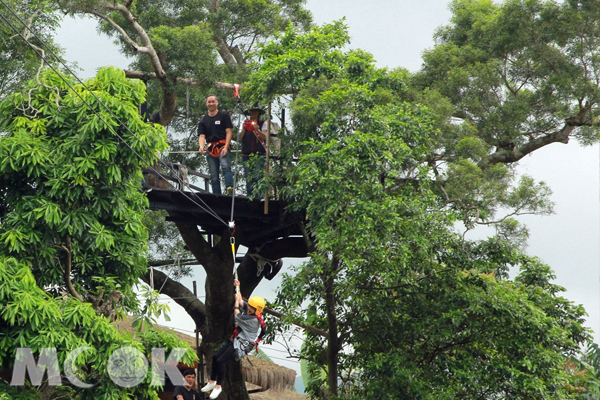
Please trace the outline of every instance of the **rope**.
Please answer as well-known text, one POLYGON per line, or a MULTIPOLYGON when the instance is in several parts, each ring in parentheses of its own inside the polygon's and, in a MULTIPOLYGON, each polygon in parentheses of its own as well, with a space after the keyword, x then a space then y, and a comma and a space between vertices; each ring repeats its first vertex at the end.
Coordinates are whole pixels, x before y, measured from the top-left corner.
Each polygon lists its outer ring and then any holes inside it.
MULTIPOLYGON (((238 272, 236 266, 236 259, 235 238, 234 233, 235 233, 234 210, 235 198, 236 176, 235 172, 233 175, 234 181, 231 196, 232 197, 230 219, 229 225, 231 237, 230 238, 230 242, 232 251, 233 261, 234 275, 236 280, 238 280, 238 272)), ((241 99, 238 93, 239 89, 239 85, 235 85, 234 95, 238 100, 238 108, 241 104, 241 99)), ((236 155, 235 165, 239 165, 239 152, 237 152, 236 155)), ((238 127, 240 122, 241 116, 241 112, 238 116, 238 127)), ((236 286, 236 293, 239 293, 239 286, 236 286)))
MULTIPOLYGON (((231 248, 232 252, 234 269, 234 274, 235 280, 238 280, 238 273, 237 269, 235 265, 236 261, 236 257, 235 238, 232 232, 232 235, 230 239, 231 248)), ((236 293, 239 293, 239 286, 236 286, 236 293)))
MULTIPOLYGON (((241 106, 242 102, 238 92, 239 92, 239 85, 235 84, 234 95, 238 100, 237 105, 239 109, 238 118, 236 129, 240 125, 242 110, 241 106)), ((234 212, 235 196, 236 178, 237 174, 234 173, 233 176, 234 181, 231 195, 232 199, 231 211, 230 218, 230 225, 234 220, 234 212)), ((235 165, 239 165, 239 157, 241 150, 236 153, 235 165)))
MULTIPOLYGON (((160 293, 161 293, 164 286, 170 278, 171 272, 173 271, 169 271, 168 275, 167 273, 167 277, 163 282, 163 283, 158 291, 160 293)), ((181 267, 180 262, 182 254, 178 252, 177 257, 177 265, 179 268, 181 267)), ((175 266, 175 264, 172 265, 175 266)))
MULTIPOLYGON (((5 16, 0 13, 0 16, 11 28, 17 35, 21 37, 28 46, 32 48, 35 52, 84 103, 105 125, 107 129, 123 142, 149 169, 162 178, 167 179, 146 160, 137 153, 102 117, 72 86, 56 69, 43 54, 41 54, 5 16)), ((3 5, 26 29, 30 31, 59 63, 64 67, 66 71, 76 79, 95 99, 101 105, 115 118, 120 126, 124 128, 141 144, 147 149, 150 150, 148 146, 131 131, 128 126, 121 121, 95 94, 77 76, 32 29, 2 0, 0 1, 3 5)), ((184 193, 181 189, 177 188, 176 190, 198 207, 224 224, 227 225, 203 200, 196 195, 195 197, 199 199, 206 207, 202 206, 184 193)), ((168 164, 163 161, 157 156, 155 156, 158 162, 168 169, 171 169, 168 164)), ((193 192, 188 183, 189 190, 193 192)))

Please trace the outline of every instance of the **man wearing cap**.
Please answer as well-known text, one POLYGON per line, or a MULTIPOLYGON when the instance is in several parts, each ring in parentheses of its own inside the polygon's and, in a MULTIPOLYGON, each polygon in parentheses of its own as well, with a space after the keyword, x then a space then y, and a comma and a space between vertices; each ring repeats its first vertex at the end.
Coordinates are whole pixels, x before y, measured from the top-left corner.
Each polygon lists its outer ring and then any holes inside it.
POLYGON ((232 130, 233 126, 228 112, 218 110, 219 99, 214 95, 209 95, 206 99, 206 105, 208 109, 208 113, 202 118, 198 125, 199 147, 200 154, 207 154, 207 161, 209 169, 210 179, 213 194, 222 194, 221 189, 219 171, 221 169, 224 177, 228 195, 232 194, 234 182, 231 168, 230 143, 232 139, 232 130))
POLYGON ((195 381, 196 375, 194 369, 189 369, 184 371, 183 375, 185 381, 183 386, 176 386, 174 390, 174 400, 200 400, 199 393, 195 390, 193 388, 195 381))
MULTIPOLYGON (((257 107, 246 110, 246 114, 249 114, 250 119, 246 120, 239 133, 239 139, 242 144, 242 159, 246 181, 247 197, 252 197, 260 179, 262 178, 264 174, 266 155, 265 145, 267 137, 267 122, 260 119, 260 115, 265 111, 257 107)), ((257 197, 262 197, 265 193, 257 193, 257 197)))

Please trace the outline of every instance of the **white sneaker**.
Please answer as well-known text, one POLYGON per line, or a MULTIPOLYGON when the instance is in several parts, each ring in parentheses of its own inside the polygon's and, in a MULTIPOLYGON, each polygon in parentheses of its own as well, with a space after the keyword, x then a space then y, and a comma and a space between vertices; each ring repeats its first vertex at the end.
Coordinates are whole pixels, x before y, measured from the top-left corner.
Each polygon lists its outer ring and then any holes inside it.
POLYGON ((212 390, 216 387, 216 382, 212 383, 208 382, 202 389, 201 387, 201 392, 208 392, 212 390))
POLYGON ((222 387, 221 387, 217 389, 214 389, 211 393, 209 398, 211 399, 215 399, 220 395, 222 391, 222 387))

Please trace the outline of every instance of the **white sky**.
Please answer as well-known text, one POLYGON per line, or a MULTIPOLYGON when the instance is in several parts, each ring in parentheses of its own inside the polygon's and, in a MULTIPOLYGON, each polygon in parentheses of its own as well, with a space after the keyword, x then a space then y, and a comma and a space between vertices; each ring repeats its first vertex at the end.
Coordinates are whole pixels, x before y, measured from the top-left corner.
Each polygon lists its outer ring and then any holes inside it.
MULTIPOLYGON (((565 296, 574 302, 584 304, 589 316, 586 326, 600 332, 599 304, 600 300, 600 173, 599 146, 582 148, 574 142, 567 145, 553 144, 524 159, 519 170, 547 183, 553 189, 557 215, 545 217, 524 217, 520 219, 530 227, 529 253, 538 256, 551 266, 557 275, 556 283, 568 289, 565 296)), ((352 39, 350 47, 363 49, 372 53, 380 66, 403 67, 415 72, 420 68, 422 51, 433 46, 433 31, 451 17, 445 0, 374 0, 370 1, 350 0, 308 0, 307 5, 319 24, 346 17, 352 39)), ((66 18, 59 32, 58 42, 66 48, 66 57, 81 66, 80 78, 92 77, 100 66, 111 65, 126 68, 128 64, 106 37, 97 36, 94 22, 66 18)), ((172 309, 172 320, 168 325, 190 333, 194 329, 192 320, 169 299, 172 309)), ((299 371, 297 362, 282 360, 286 356, 279 348, 262 346, 280 364, 299 371)), ((273 298, 278 282, 278 276, 273 282, 263 281, 257 291, 268 299, 273 298)), ((191 290, 193 278, 198 282, 199 290, 203 293, 204 273, 199 267, 196 276, 185 283, 191 290)))

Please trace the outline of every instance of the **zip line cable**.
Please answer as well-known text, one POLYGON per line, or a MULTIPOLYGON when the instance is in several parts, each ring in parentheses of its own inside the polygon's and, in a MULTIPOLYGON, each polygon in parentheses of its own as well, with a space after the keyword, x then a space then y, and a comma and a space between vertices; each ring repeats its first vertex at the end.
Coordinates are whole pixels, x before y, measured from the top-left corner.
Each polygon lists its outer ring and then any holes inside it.
MULTIPOLYGON (((9 25, 12 30, 24 40, 26 44, 34 50, 34 51, 85 104, 106 126, 114 135, 118 138, 152 171, 162 178, 166 180, 166 177, 158 171, 122 138, 91 106, 54 67, 24 36, 2 13, 0 17, 9 25)), ((95 99, 102 106, 115 118, 119 125, 124 128, 143 146, 153 154, 150 148, 139 138, 113 113, 111 109, 107 106, 96 96, 94 92, 87 87, 68 66, 65 65, 62 61, 44 41, 2 0, 0 0, 4 7, 28 30, 32 33, 49 52, 49 53, 59 61, 69 74, 73 76, 95 99)), ((199 197, 192 190, 188 183, 183 183, 190 188, 190 192, 207 207, 204 207, 197 202, 180 189, 176 187, 176 191, 180 193, 198 207, 228 227, 228 224, 199 197)), ((159 163, 175 173, 174 169, 155 155, 159 163)))

